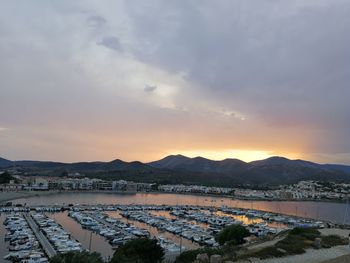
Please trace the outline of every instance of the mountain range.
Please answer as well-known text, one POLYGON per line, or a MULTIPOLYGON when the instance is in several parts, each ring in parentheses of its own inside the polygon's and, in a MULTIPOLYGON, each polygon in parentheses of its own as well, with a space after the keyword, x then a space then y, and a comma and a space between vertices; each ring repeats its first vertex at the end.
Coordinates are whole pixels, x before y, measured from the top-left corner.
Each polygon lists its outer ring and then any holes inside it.
POLYGON ((191 158, 181 155, 170 155, 160 160, 148 163, 144 163, 136 161, 132 162, 125 162, 119 159, 108 162, 84 162, 68 163, 41 161, 11 161, 6 159, 0 158, 0 169, 10 168, 14 166, 29 175, 51 175, 58 176, 72 172, 77 172, 85 174, 86 176, 107 179, 123 179, 144 182, 171 183, 198 184, 224 186, 249 185, 270 186, 295 183, 301 180, 312 180, 346 182, 350 182, 350 166, 333 164, 322 164, 301 160, 292 160, 282 157, 273 157, 262 160, 250 162, 245 162, 238 159, 227 159, 220 161, 216 161, 200 157, 191 158))

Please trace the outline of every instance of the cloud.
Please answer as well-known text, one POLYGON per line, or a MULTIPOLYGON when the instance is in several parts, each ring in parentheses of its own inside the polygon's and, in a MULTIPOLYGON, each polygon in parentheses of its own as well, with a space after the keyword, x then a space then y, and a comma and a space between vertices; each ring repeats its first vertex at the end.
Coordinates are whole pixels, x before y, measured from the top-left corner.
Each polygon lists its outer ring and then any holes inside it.
POLYGON ((153 93, 155 90, 156 92, 157 86, 153 85, 154 86, 150 85, 146 85, 144 89, 145 92, 148 93, 153 93))
POLYGON ((117 51, 121 51, 123 50, 119 40, 117 37, 109 36, 108 37, 104 37, 101 41, 96 44, 104 46, 107 48, 117 51))
POLYGON ((152 4, 136 6, 133 2, 128 2, 128 8, 135 34, 141 43, 149 43, 141 48, 135 49, 134 53, 139 59, 174 72, 182 71, 186 73, 186 77, 193 85, 191 90, 192 96, 199 97, 208 104, 213 102, 243 113, 255 121, 256 125, 265 126, 271 134, 279 131, 284 133, 286 129, 294 130, 294 139, 303 136, 309 139, 308 147, 316 151, 350 151, 350 143, 346 143, 346 134, 350 134, 350 125, 348 119, 350 109, 347 99, 350 95, 350 90, 346 87, 350 80, 349 65, 350 58, 347 49, 350 37, 346 32, 350 29, 350 17, 346 14, 350 9, 350 3, 346 1, 331 2, 327 1, 312 1, 307 3, 278 1, 249 2, 245 1, 220 1, 213 13, 211 1, 202 1, 201 5, 180 3, 163 4, 152 0, 152 4), (159 18, 152 16, 150 10, 157 9, 158 3, 162 11, 159 18), (333 17, 338 23, 329 23, 324 16, 333 17), (308 136, 312 130, 314 134, 313 139, 308 136), (166 21, 160 25, 159 20, 166 21))
POLYGON ((88 26, 92 27, 99 28, 103 26, 107 23, 106 19, 100 16, 91 16, 87 18, 87 20, 88 26))
POLYGON ((244 1, 223 0, 217 3, 210 1, 169 1, 151 0, 146 2, 124 1, 65 1, 30 4, 15 0, 0 3, 0 120, 14 130, 9 137, 0 139, 0 149, 24 158, 52 156, 57 159, 109 159, 113 156, 129 159, 151 159, 172 149, 192 150, 211 149, 250 149, 283 153, 298 152, 315 160, 332 156, 344 162, 348 158, 350 164, 350 120, 349 88, 350 76, 350 54, 348 50, 350 23, 350 4, 348 0, 244 1))

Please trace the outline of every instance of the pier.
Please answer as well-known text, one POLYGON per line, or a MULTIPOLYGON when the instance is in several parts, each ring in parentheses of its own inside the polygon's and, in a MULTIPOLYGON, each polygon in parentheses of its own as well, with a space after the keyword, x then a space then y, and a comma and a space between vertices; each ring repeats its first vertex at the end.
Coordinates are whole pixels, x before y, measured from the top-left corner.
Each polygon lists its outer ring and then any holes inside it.
POLYGON ((45 252, 49 258, 51 258, 57 254, 56 250, 54 248, 45 236, 40 230, 39 228, 32 218, 28 214, 24 213, 24 217, 28 223, 28 224, 34 233, 37 239, 40 243, 45 252))

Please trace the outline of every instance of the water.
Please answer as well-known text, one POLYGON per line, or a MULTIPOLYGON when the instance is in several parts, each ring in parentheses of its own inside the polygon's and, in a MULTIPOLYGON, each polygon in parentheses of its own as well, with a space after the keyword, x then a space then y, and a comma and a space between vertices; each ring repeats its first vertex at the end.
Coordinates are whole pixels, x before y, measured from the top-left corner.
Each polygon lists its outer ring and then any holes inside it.
POLYGON ((192 205, 196 205, 218 207, 225 205, 229 207, 237 207, 262 210, 318 219, 327 220, 338 223, 345 223, 350 224, 350 208, 348 213, 346 208, 348 204, 342 203, 320 202, 305 201, 301 202, 293 201, 253 201, 237 200, 229 198, 213 197, 190 195, 173 194, 159 193, 160 194, 152 193, 122 194, 92 193, 65 193, 42 196, 38 196, 22 199, 18 199, 12 203, 18 203, 30 205, 71 204, 69 203, 78 204, 141 204, 192 205))
POLYGON ((182 245, 188 249, 195 249, 200 247, 199 245, 191 241, 184 238, 182 238, 171 233, 165 231, 161 231, 156 228, 141 222, 136 221, 129 219, 127 219, 121 216, 118 211, 110 211, 105 213, 112 217, 116 218, 126 223, 129 223, 136 226, 137 227, 145 229, 149 231, 151 236, 151 237, 155 237, 162 236, 178 244, 182 243, 182 245))
MULTIPOLYGON (((349 217, 347 214, 347 204, 341 203, 319 202, 303 202, 281 201, 248 201, 236 200, 229 198, 214 197, 191 195, 168 194, 164 193, 154 194, 156 193, 148 194, 143 193, 131 194, 85 193, 65 193, 42 196, 36 196, 24 199, 18 199, 12 202, 15 204, 40 205, 45 205, 90 204, 129 204, 182 205, 194 205, 214 207, 220 207, 224 205, 230 207, 237 207, 262 210, 300 216, 332 221, 339 223, 350 223, 349 217)), ((87 249, 91 246, 91 251, 99 252, 103 257, 107 258, 113 256, 113 250, 109 243, 102 237, 88 230, 84 229, 75 221, 67 215, 67 211, 58 213, 47 213, 48 216, 54 219, 58 223, 76 239, 87 249)), ((160 232, 155 228, 139 222, 129 220, 129 222, 139 227, 148 229, 153 237, 160 235, 177 243, 180 243, 180 237, 167 232, 160 232)), ((5 214, 0 215, 0 262, 6 262, 1 258, 8 253, 7 245, 4 241, 4 237, 6 230, 2 223, 5 218, 5 214)), ((242 216, 236 216, 230 215, 246 223, 258 223, 262 219, 253 219, 242 216)), ((182 239, 182 243, 186 248, 193 249, 199 246, 186 239, 182 239)), ((176 218, 167 211, 151 211, 151 213, 164 216, 168 218, 176 218)), ((119 212, 111 211, 106 213, 113 217, 121 218, 119 212)), ((270 226, 283 227, 281 224, 274 223, 270 226)), ((204 223, 201 227, 207 227, 204 223)), ((122 220, 127 221, 124 217, 122 220)))
POLYGON ((98 252, 106 258, 113 256, 113 251, 111 246, 106 240, 106 239, 97 234, 90 231, 82 228, 79 223, 78 223, 73 219, 68 216, 68 212, 66 210, 65 212, 55 213, 47 213, 47 215, 53 219, 63 227, 66 231, 70 233, 73 238, 77 240, 82 244, 85 249, 89 249, 93 252, 98 252))

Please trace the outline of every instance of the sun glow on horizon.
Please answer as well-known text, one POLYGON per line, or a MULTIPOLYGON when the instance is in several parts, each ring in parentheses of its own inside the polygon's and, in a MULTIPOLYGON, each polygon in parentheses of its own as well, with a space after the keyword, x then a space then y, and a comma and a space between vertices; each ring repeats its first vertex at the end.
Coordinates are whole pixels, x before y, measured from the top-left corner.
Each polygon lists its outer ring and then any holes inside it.
POLYGON ((191 158, 200 156, 206 158, 213 160, 221 160, 229 158, 238 159, 248 162, 258 160, 265 159, 276 155, 276 153, 271 151, 253 150, 240 150, 235 150, 195 150, 181 151, 177 151, 177 155, 178 154, 184 155, 191 158))

